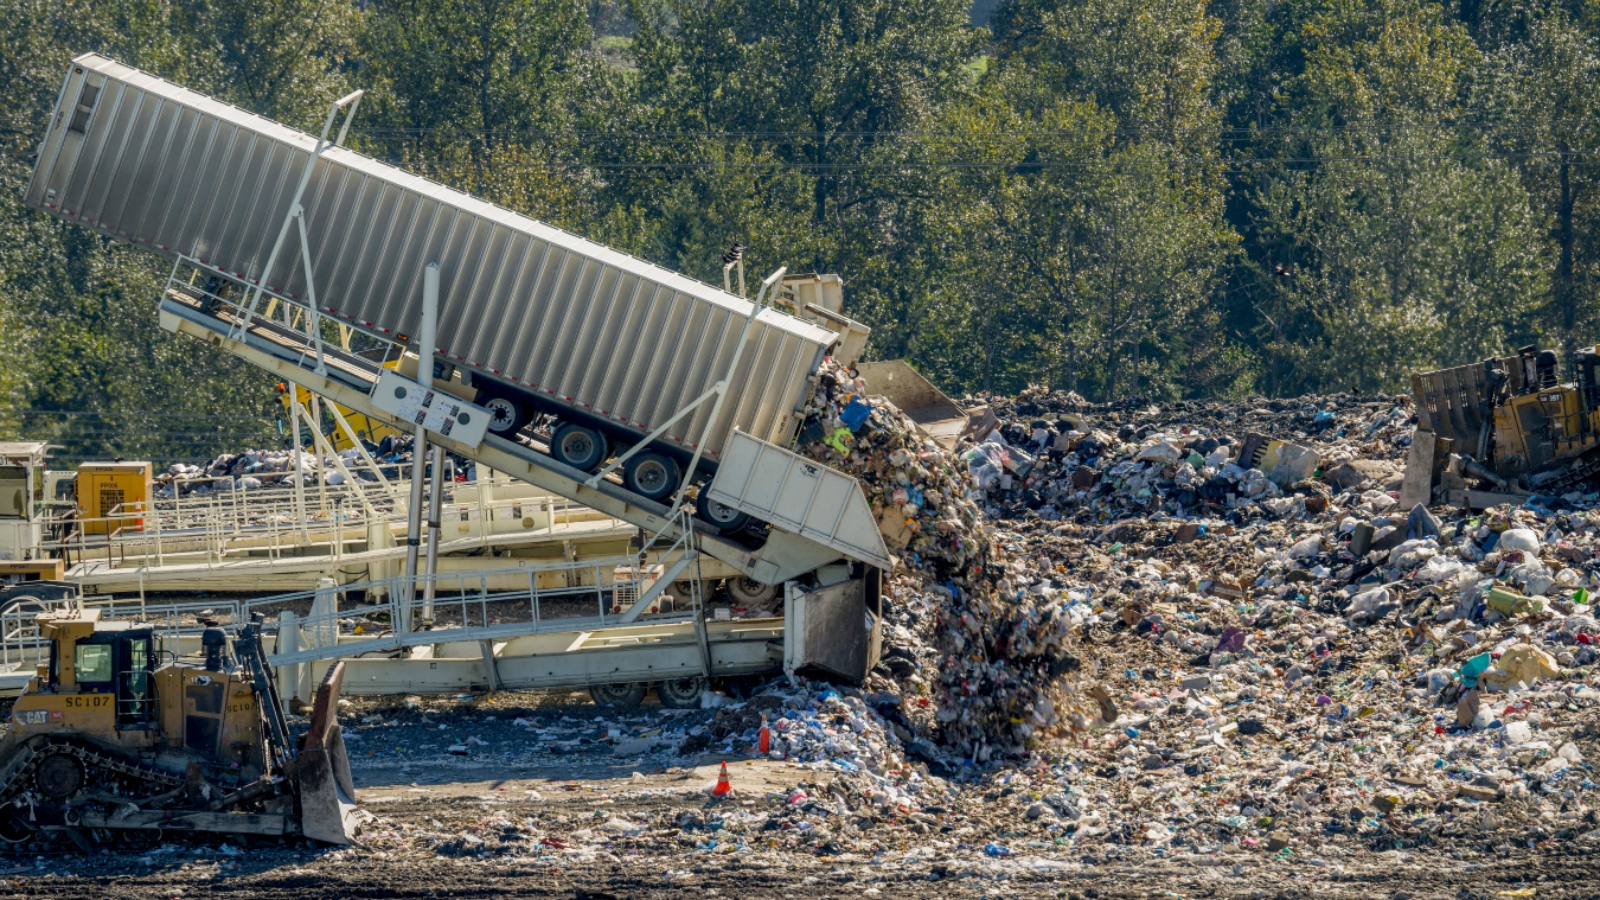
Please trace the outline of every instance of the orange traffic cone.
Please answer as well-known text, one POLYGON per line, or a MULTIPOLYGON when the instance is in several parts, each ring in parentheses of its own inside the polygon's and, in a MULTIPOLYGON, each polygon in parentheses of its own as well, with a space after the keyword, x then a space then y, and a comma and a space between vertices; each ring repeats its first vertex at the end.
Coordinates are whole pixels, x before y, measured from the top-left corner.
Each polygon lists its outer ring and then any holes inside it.
POLYGON ((759 731, 758 746, 759 753, 764 756, 770 752, 770 730, 768 726, 766 718, 762 715, 759 731))
POLYGON ((717 797, 725 796, 733 791, 730 781, 726 763, 722 761, 717 783, 712 792, 712 796, 717 797))

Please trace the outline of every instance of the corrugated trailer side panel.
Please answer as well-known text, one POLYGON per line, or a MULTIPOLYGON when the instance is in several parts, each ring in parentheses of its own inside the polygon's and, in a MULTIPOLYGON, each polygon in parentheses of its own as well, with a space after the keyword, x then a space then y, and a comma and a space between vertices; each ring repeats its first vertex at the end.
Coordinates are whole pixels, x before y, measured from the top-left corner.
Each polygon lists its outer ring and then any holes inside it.
MULTIPOLYGON (((422 265, 435 260, 443 270, 438 352, 450 361, 644 433, 702 394, 729 370, 750 303, 732 295, 346 150, 333 147, 318 161, 303 199, 319 307, 362 329, 389 338, 415 332, 420 311, 422 265)), ((316 138, 91 54, 71 65, 27 194, 29 204, 171 257, 183 252, 237 278, 257 284, 316 138)), ((795 425, 793 411, 834 334, 802 320, 765 309, 757 318, 708 448, 714 454, 734 427, 779 444, 787 441, 795 425)), ((306 292, 298 241, 291 235, 265 286, 297 300, 306 292)), ((689 448, 711 413, 709 403, 671 429, 668 438, 689 448)))

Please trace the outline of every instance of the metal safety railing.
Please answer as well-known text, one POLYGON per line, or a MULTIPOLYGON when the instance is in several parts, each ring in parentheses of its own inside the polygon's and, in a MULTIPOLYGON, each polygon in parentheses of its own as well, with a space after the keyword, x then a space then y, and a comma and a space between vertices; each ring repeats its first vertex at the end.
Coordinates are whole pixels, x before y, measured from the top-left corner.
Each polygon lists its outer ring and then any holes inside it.
MULTIPOLYGON (((633 625, 674 582, 682 579, 687 589, 686 610, 651 621, 699 620, 702 605, 692 527, 677 521, 678 537, 663 548, 654 549, 654 562, 641 562, 640 553, 576 561, 555 561, 516 568, 406 576, 259 598, 244 605, 244 615, 279 613, 280 642, 271 664, 284 665, 454 641, 490 640, 578 629, 594 630, 633 625), (347 630, 348 623, 358 620, 381 631, 372 635, 347 630), (513 588, 495 587, 514 575, 526 585, 513 588), (433 601, 407 601, 409 597, 424 597, 428 586, 433 588, 433 601), (309 602, 312 612, 304 617, 293 612, 309 602), (282 636, 287 625, 296 633, 286 642, 282 636), (559 603, 559 611, 545 608, 549 603, 559 603)), ((660 533, 645 540, 645 547, 652 548, 660 533)))
MULTIPOLYGON (((252 496, 255 492, 217 492, 202 499, 176 502, 142 501, 123 503, 103 516, 55 515, 44 523, 45 533, 54 536, 40 544, 43 551, 72 563, 97 561, 118 567, 132 561, 142 565, 164 565, 166 555, 203 553, 219 560, 233 548, 268 551, 273 556, 317 542, 334 542, 333 535, 350 527, 364 528, 367 518, 349 490, 330 490, 314 504, 302 507, 281 492, 252 496)), ((380 510, 380 518, 392 518, 393 508, 380 510)))
POLYGON ((48 662, 50 642, 43 637, 37 621, 39 614, 84 609, 100 609, 102 621, 126 621, 150 625, 166 649, 176 652, 184 638, 197 638, 205 627, 202 621, 215 621, 221 628, 243 624, 241 603, 236 600, 189 601, 172 603, 148 603, 138 598, 97 595, 50 600, 27 598, 9 603, 0 612, 0 672, 15 672, 48 662))
MULTIPOLYGON (((350 552, 349 544, 369 544, 375 524, 403 537, 408 509, 404 500, 368 518, 334 495, 330 505, 313 504, 304 519, 296 519, 292 502, 279 496, 274 503, 234 504, 224 500, 210 506, 187 506, 179 522, 158 509, 152 516, 144 511, 145 504, 128 502, 106 517, 70 519, 75 528, 69 536, 42 543, 42 549, 73 564, 102 564, 111 569, 162 567, 168 564, 214 568, 239 558, 276 560, 286 558, 305 559, 308 551, 320 550, 337 562, 350 552)), ((508 535, 557 537, 560 532, 587 522, 603 528, 628 528, 627 524, 557 495, 484 500, 489 492, 479 489, 476 497, 443 503, 439 512, 445 540, 459 548, 461 540, 486 550, 508 535)))
POLYGON ((302 300, 283 295, 222 273, 198 259, 179 254, 169 276, 164 296, 195 308, 223 324, 230 335, 242 340, 246 333, 275 346, 278 353, 295 366, 308 370, 374 386, 384 369, 407 354, 406 345, 402 341, 377 337, 322 316, 302 300))

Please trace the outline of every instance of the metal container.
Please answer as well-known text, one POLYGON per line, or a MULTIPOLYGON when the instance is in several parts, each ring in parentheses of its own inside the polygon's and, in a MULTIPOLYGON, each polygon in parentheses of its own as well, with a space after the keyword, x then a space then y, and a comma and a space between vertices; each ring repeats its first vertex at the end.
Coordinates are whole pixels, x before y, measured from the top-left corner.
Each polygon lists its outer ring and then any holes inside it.
POLYGON ((749 435, 736 432, 729 440, 726 457, 708 489, 712 500, 886 570, 893 566, 869 503, 854 477, 749 435))
MULTIPOLYGON (((318 159, 302 202, 319 311, 367 333, 392 340, 418 331, 424 264, 437 261, 443 271, 436 357, 470 372, 481 396, 509 396, 626 437, 646 435, 726 376, 752 303, 739 297, 420 178, 342 147, 331 148, 318 159)), ((182 254, 232 278, 258 285, 304 168, 318 139, 96 55, 87 53, 71 62, 26 194, 26 203, 110 236, 174 258, 182 254)), ((720 415, 704 441, 707 457, 714 460, 734 428, 782 445, 792 437, 810 377, 837 336, 833 331, 766 308, 757 316, 720 415)), ((297 300, 307 293, 299 242, 290 239, 265 279, 265 288, 297 300)), ((706 402, 672 426, 660 442, 684 454, 694 449, 713 407, 706 402)))

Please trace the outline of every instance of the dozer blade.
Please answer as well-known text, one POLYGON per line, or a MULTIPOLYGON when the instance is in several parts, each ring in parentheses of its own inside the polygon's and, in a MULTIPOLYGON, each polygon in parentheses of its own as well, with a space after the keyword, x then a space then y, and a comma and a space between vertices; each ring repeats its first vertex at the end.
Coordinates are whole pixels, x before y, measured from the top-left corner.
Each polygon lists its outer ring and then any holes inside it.
POLYGON ((305 738, 296 765, 302 818, 301 830, 306 837, 332 844, 350 844, 357 824, 355 794, 336 706, 342 683, 345 664, 341 661, 332 666, 316 692, 310 719, 310 729, 305 738))

